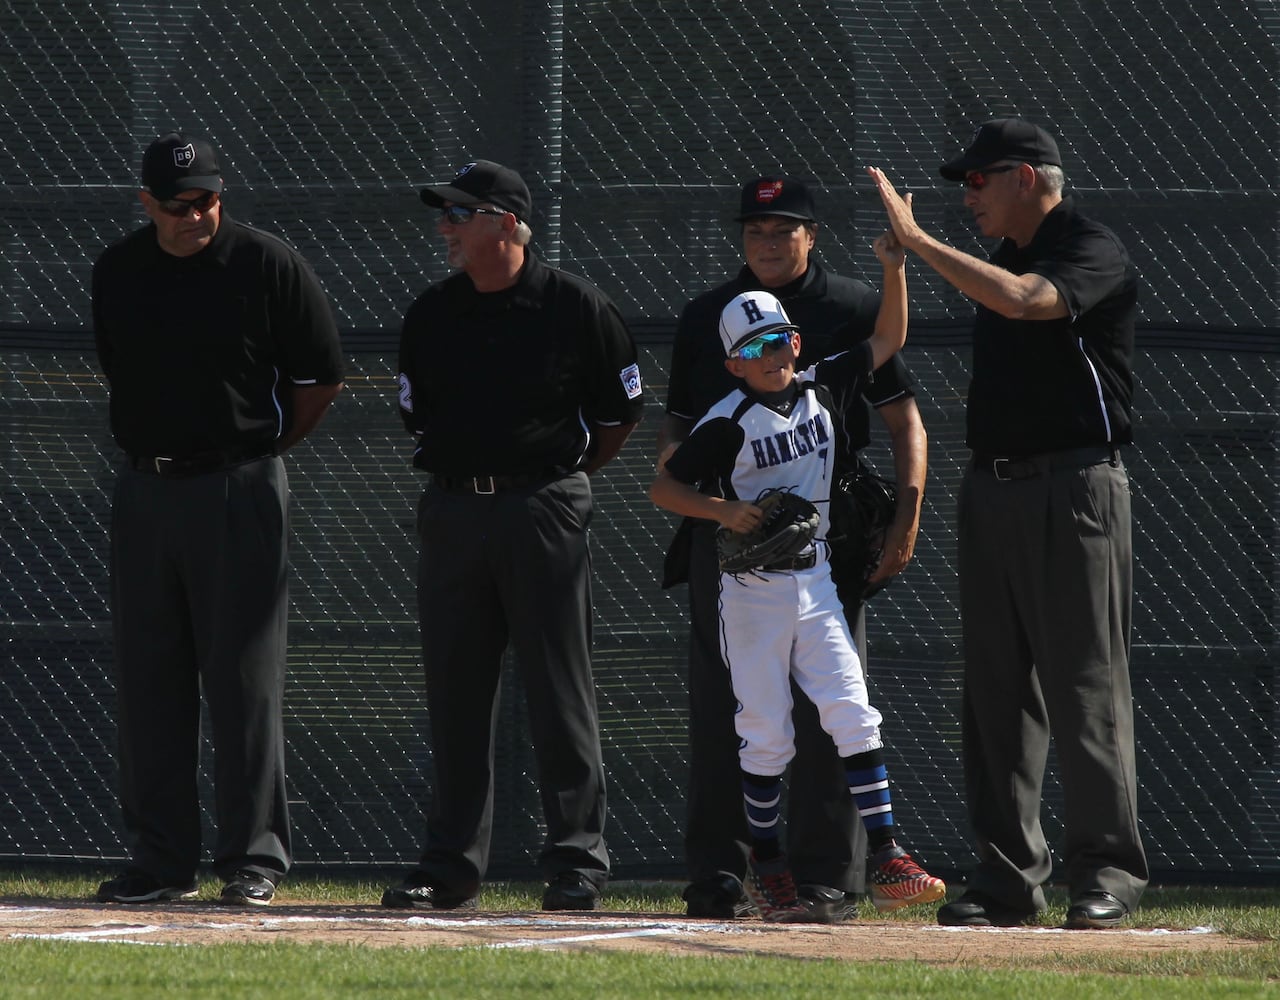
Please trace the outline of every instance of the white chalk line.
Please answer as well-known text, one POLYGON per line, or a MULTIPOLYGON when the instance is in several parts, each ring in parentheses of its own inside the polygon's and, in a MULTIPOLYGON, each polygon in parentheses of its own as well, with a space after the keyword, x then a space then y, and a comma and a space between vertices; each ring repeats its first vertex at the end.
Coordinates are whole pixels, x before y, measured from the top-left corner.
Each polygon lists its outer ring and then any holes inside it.
MULTIPOLYGON (((416 915, 408 917, 342 915, 328 916, 265 916, 249 921, 195 921, 138 925, 109 922, 85 930, 38 932, 11 931, 8 938, 160 944, 165 942, 133 940, 138 935, 200 931, 219 933, 268 930, 307 925, 333 926, 410 927, 459 930, 471 928, 520 928, 558 930, 593 928, 589 933, 570 934, 552 938, 528 938, 484 945, 489 948, 547 947, 600 940, 697 934, 747 934, 761 932, 761 926, 745 922, 712 922, 643 918, 594 918, 585 914, 570 920, 537 915, 497 917, 436 917, 416 915)), ((1059 934, 1099 933, 1136 936, 1186 936, 1219 933, 1214 927, 1200 926, 1187 929, 1123 928, 1084 932, 1058 927, 950 927, 935 925, 914 925, 911 930, 948 933, 1059 934)), ((60 912, 59 908, 0 905, 0 924, 27 923, 60 912)))
POLYGON ((924 931, 950 933, 967 933, 972 932, 1010 934, 1031 934, 1094 935, 1099 934, 1141 936, 1186 936, 1221 933, 1218 929, 1206 926, 1199 926, 1187 929, 1146 928, 1072 929, 1057 927, 1022 926, 1018 927, 923 925, 915 929, 924 931))
POLYGON ((519 939, 514 941, 495 943, 485 946, 491 949, 527 948, 542 948, 604 940, 665 936, 670 936, 688 932, 683 930, 654 928, 648 929, 607 933, 586 934, 544 939, 519 939))
MULTIPOLYGON (((754 928, 726 923, 682 922, 641 918, 561 919, 536 916, 444 918, 415 915, 411 917, 366 917, 353 915, 337 916, 266 916, 250 921, 194 921, 139 925, 110 923, 85 930, 40 932, 14 931, 7 936, 11 939, 35 939, 92 942, 164 944, 158 941, 141 942, 134 939, 139 935, 204 931, 216 934, 249 931, 267 931, 295 926, 371 926, 393 928, 419 928, 458 930, 511 927, 532 929, 565 930, 590 926, 593 932, 541 939, 533 938, 482 945, 491 948, 544 947, 611 939, 668 936, 696 933, 750 933, 754 928)), ((0 906, 0 923, 27 922, 59 912, 57 908, 0 906)))

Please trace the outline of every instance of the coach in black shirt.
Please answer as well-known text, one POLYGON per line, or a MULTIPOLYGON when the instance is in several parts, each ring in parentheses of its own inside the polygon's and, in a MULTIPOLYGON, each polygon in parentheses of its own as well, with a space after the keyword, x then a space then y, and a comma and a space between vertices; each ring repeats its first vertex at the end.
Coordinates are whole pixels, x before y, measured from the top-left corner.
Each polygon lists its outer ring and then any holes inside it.
POLYGON ((192 896, 201 848, 197 776, 201 691, 208 706, 215 754, 215 868, 226 883, 220 900, 231 905, 266 905, 292 862, 285 784, 282 714, 287 622, 287 480, 280 454, 312 431, 342 387, 341 349, 332 315, 316 277, 300 256, 279 240, 233 220, 223 211, 221 170, 215 150, 206 140, 174 133, 155 140, 144 154, 141 201, 151 223, 104 251, 93 269, 92 306, 98 357, 109 384, 111 430, 125 454, 112 502, 111 567, 121 798, 130 862, 124 873, 99 887, 100 902, 136 903, 192 896))
POLYGON ((484 159, 463 167, 450 183, 425 188, 421 199, 439 212, 437 225, 456 273, 425 291, 406 313, 400 349, 400 416, 416 441, 413 463, 433 476, 417 508, 420 549, 418 596, 435 775, 425 848, 417 866, 382 896, 384 907, 452 909, 472 905, 487 870, 493 817, 495 728, 503 653, 510 643, 523 677, 547 834, 538 859, 545 879, 544 910, 592 909, 610 870, 603 832, 606 814, 605 784, 590 656, 591 604, 587 529, 593 513, 589 476, 615 456, 642 415, 642 388, 633 340, 612 302, 586 281, 545 265, 528 249, 532 203, 526 184, 515 171, 484 159))

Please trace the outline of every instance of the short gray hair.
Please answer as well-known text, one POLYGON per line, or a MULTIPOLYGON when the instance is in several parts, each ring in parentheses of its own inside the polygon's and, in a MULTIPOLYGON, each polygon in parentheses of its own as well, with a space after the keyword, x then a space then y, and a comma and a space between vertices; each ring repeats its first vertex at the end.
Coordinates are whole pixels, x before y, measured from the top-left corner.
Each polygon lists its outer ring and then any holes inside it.
POLYGON ((1056 195, 1062 192, 1065 182, 1065 175, 1061 166, 1039 164, 1033 166, 1037 174, 1043 181, 1049 192, 1056 195))

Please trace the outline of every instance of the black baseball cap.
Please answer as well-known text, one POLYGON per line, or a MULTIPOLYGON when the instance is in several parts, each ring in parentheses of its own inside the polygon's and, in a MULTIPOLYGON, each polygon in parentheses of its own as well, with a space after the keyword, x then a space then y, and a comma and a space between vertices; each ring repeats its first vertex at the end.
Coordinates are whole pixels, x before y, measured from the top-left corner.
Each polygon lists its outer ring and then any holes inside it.
POLYGON ((154 140, 144 154, 142 166, 142 184, 147 191, 160 200, 173 199, 178 192, 195 189, 222 192, 223 185, 217 151, 207 139, 174 132, 154 140))
POLYGON ((968 172, 982 168, 1003 159, 1011 159, 1032 164, 1061 166, 1061 157, 1055 139, 1042 128, 1021 118, 1011 117, 987 121, 979 127, 970 145, 964 154, 943 164, 939 170, 946 180, 962 181, 968 172))
POLYGON ((741 222, 754 217, 773 215, 791 217, 813 222, 816 216, 809 188, 801 181, 793 177, 783 176, 762 176, 746 182, 742 188, 740 212, 735 221, 741 222))
POLYGON ((514 214, 521 221, 528 221, 532 211, 532 200, 528 187, 516 171, 489 160, 478 160, 463 165, 448 184, 429 186, 421 190, 422 201, 431 207, 443 207, 445 201, 464 206, 490 203, 514 214))

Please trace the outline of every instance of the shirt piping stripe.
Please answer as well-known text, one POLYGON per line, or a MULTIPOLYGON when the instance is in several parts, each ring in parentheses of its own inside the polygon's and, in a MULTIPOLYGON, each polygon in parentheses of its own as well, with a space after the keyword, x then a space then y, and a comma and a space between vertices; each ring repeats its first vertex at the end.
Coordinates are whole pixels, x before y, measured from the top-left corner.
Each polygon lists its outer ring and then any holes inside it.
POLYGON ((1085 351, 1082 337, 1077 339, 1077 344, 1093 378, 1101 413, 1107 443, 1112 443, 1112 431, 1101 383, 1096 368, 1085 351))

